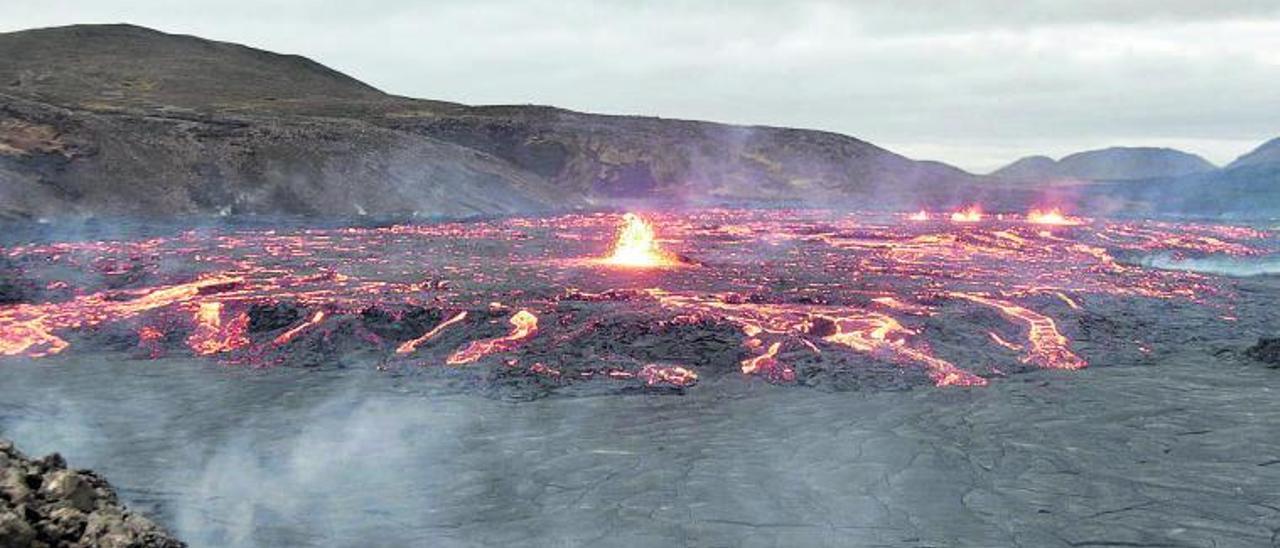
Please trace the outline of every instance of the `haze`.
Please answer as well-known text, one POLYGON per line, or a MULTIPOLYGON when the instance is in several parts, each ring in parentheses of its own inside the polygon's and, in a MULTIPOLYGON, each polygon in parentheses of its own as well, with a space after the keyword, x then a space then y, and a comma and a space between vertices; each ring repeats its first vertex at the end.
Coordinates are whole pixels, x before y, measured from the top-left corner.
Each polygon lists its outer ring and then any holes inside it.
POLYGON ((185 2, 181 7, 157 0, 118 2, 77 0, 5 6, 0 31, 77 23, 126 22, 308 56, 392 93, 476 104, 533 102, 586 111, 825 129, 853 135, 912 157, 945 161, 981 173, 1029 154, 1061 155, 1110 145, 1167 146, 1197 153, 1220 165, 1277 134, 1275 113, 1280 112, 1280 5, 1273 1, 1018 2, 995 0, 964 2, 661 2, 503 1, 379 2, 376 8, 346 2, 260 1, 185 2))

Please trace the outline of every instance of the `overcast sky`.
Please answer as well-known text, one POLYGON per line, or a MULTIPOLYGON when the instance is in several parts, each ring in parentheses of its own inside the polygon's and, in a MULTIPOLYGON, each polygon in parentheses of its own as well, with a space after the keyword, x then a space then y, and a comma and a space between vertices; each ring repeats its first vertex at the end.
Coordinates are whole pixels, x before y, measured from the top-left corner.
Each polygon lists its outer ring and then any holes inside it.
POLYGON ((375 1, 229 0, 218 2, 151 0, 0 0, 0 30, 92 22, 125 22, 307 56, 394 94, 475 103, 537 103, 601 113, 637 114, 824 129, 850 134, 912 157, 940 160, 983 173, 1026 154, 1058 156, 1081 150, 1116 145, 1177 147, 1222 164, 1280 133, 1280 0, 846 1, 663 1, 507 0, 375 1))

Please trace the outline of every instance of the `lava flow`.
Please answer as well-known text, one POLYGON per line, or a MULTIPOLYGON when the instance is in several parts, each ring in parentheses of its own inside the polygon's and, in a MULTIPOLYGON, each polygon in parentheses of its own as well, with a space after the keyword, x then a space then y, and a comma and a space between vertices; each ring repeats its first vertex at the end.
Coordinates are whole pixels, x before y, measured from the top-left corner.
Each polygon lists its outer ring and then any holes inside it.
POLYGON ((490 354, 509 351, 536 332, 538 328, 538 321, 536 316, 526 310, 521 310, 510 318, 509 322, 513 325, 513 329, 508 335, 496 338, 473 341, 466 347, 447 357, 446 363, 452 365, 459 365, 474 362, 490 354))
POLYGON ((623 222, 610 255, 602 260, 604 264, 615 266, 638 268, 647 268, 680 266, 681 262, 671 254, 660 248, 653 227, 641 217, 627 212, 623 217, 623 222))
POLYGON ((950 217, 951 222, 964 223, 974 223, 982 221, 984 217, 981 209, 977 205, 966 208, 965 210, 953 212, 950 217))
POLYGON ((1182 307, 1182 324, 1202 316, 1201 330, 1241 321, 1232 309, 1234 285, 1222 277, 1143 267, 1151 256, 1271 260, 1280 248, 1274 232, 1249 227, 1190 223, 1083 221, 1051 208, 1022 215, 988 215, 975 206, 950 214, 905 214, 839 213, 809 210, 707 210, 622 216, 595 214, 383 227, 226 229, 133 240, 36 243, 0 248, 0 333, 0 360, 56 359, 68 353, 119 353, 125 360, 187 355, 239 366, 330 366, 419 367, 513 390, 542 391, 568 385, 680 390, 730 374, 778 384, 866 387, 911 385, 978 386, 1020 371, 1121 363, 1164 351, 1183 334, 1159 330, 1169 307, 1182 307), (687 262, 659 242, 694 256, 687 262))
POLYGON ((1079 220, 1070 218, 1063 214, 1061 210, 1057 208, 1047 210, 1033 209, 1027 214, 1027 221, 1036 224, 1068 226, 1082 224, 1079 220))

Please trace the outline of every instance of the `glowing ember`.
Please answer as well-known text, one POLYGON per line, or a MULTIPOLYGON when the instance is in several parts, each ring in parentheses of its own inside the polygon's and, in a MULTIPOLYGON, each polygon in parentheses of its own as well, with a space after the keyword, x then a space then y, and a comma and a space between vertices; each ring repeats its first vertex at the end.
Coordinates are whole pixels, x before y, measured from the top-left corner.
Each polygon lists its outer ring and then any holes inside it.
POLYGON ((951 214, 950 219, 952 222, 963 223, 974 223, 982 221, 984 216, 979 206, 973 205, 961 211, 956 211, 951 214))
POLYGON ((1034 209, 1029 212, 1027 216, 1027 221, 1036 224, 1065 226, 1081 224, 1079 220, 1069 218, 1062 213, 1060 209, 1055 208, 1050 210, 1044 210, 1034 209))
POLYGON ((510 318, 509 322, 513 325, 513 329, 507 336, 470 342, 465 348, 456 352, 447 358, 446 363, 452 365, 458 365, 474 362, 487 355, 512 350, 538 330, 538 321, 536 316, 526 310, 521 310, 510 318))
POLYGON ((624 267, 643 268, 680 266, 680 261, 659 247, 653 228, 647 221, 632 213, 626 213, 623 217, 624 223, 619 232, 611 254, 601 262, 605 264, 624 267))

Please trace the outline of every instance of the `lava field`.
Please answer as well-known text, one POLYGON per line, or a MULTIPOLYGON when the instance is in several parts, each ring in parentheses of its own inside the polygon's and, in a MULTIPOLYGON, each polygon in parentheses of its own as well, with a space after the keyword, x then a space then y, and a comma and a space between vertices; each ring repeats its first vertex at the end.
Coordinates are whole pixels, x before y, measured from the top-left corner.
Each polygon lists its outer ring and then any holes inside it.
POLYGON ((981 386, 1025 370, 1147 364, 1188 344, 1216 340, 1265 315, 1242 311, 1238 283, 1230 278, 1142 266, 1149 257, 1247 259, 1276 253, 1276 235, 1269 230, 1216 224, 1092 220, 1047 213, 986 215, 978 211, 900 215, 813 211, 709 209, 675 213, 604 214, 346 228, 217 228, 142 239, 40 243, 0 248, 0 362, 98 351, 143 359, 199 355, 229 367, 374 367, 389 371, 424 371, 452 385, 518 400, 548 395, 650 391, 676 393, 719 381, 814 387, 829 390, 981 386))

